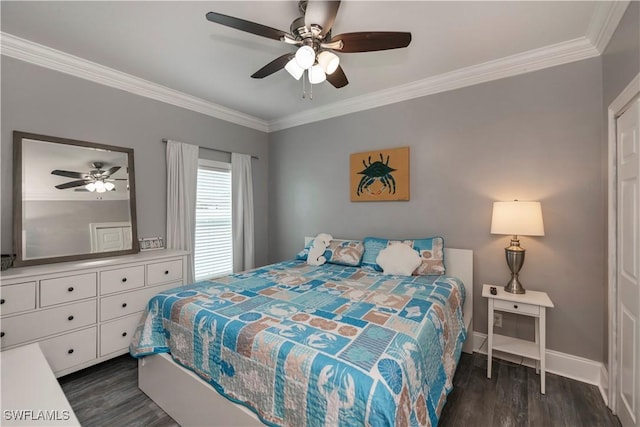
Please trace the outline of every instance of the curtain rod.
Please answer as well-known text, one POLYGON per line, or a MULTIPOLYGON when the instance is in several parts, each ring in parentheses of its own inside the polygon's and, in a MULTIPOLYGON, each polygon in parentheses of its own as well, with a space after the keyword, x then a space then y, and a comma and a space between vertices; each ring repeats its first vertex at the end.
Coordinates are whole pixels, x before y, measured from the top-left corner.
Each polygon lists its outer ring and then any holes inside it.
MULTIPOLYGON (((216 151, 229 154, 232 154, 232 152, 224 150, 213 148, 202 146, 197 146, 200 148, 216 151)), ((161 142, 165 143, 169 141, 167 138, 163 138, 161 142)), ((251 154, 251 158, 258 160, 259 160, 259 157, 252 155, 251 154)), ((239 153, 242 154, 244 153, 239 153)))

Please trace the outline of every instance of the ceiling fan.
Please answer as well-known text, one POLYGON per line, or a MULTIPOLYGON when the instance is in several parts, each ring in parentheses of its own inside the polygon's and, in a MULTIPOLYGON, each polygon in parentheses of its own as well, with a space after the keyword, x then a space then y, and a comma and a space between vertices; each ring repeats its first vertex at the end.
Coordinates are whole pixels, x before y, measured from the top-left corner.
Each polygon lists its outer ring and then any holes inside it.
POLYGON ((349 53, 387 50, 407 47, 411 41, 411 32, 359 32, 347 33, 331 36, 331 30, 340 5, 340 1, 312 0, 300 0, 298 6, 302 15, 292 21, 289 33, 260 24, 214 12, 207 13, 206 17, 209 21, 299 47, 297 51, 284 54, 269 63, 253 74, 252 78, 264 78, 284 68, 296 79, 300 79, 306 70, 310 84, 320 83, 326 80, 336 88, 342 88, 348 84, 348 80, 339 62, 339 57, 333 52, 349 53))
POLYGON ((92 162, 90 167, 95 168, 86 173, 60 170, 53 170, 50 174, 71 178, 76 178, 77 180, 57 185, 54 187, 62 190, 71 188, 82 187, 85 188, 78 188, 74 191, 88 191, 102 193, 108 191, 115 191, 115 186, 112 181, 121 180, 128 180, 123 178, 119 179, 109 178, 122 167, 114 166, 107 170, 102 170, 105 165, 103 162, 92 162))

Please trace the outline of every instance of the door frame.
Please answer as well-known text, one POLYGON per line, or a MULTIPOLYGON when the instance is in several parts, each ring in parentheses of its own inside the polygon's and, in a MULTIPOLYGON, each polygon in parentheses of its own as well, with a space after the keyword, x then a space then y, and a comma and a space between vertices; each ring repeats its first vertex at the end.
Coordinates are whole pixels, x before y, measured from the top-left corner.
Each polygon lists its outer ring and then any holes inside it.
POLYGON ((633 79, 608 107, 608 157, 607 161, 608 177, 608 273, 607 277, 608 287, 608 374, 608 405, 615 414, 617 412, 616 401, 618 367, 617 362, 617 333, 618 321, 617 298, 618 285, 617 280, 617 157, 617 136, 616 119, 628 108, 630 104, 640 93, 640 72, 633 79))

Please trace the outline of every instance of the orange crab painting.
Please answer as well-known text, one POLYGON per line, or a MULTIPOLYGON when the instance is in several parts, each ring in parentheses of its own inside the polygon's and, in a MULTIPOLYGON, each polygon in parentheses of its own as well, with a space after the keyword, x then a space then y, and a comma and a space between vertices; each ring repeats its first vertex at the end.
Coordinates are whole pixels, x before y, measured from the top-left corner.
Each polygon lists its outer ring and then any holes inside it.
POLYGON ((351 154, 350 163, 350 185, 351 201, 378 201, 409 200, 409 147, 394 148, 351 154))

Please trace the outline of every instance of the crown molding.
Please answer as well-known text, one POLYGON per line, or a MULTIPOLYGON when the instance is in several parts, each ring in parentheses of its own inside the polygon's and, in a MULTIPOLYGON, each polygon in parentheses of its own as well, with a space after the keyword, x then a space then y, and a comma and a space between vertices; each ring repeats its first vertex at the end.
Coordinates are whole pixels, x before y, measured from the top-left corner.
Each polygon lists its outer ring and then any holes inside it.
MULTIPOLYGON (((600 52, 587 36, 536 49, 431 77, 399 86, 352 98, 270 121, 266 121, 228 108, 87 60, 4 32, 0 32, 0 54, 108 86, 264 132, 271 132, 408 100, 517 75, 598 56, 600 52)), ((628 0, 609 7, 600 6, 591 23, 590 30, 597 27, 601 22, 603 30, 590 32, 599 43, 608 42, 628 5, 628 0)))
POLYGON ((630 2, 629 0, 597 2, 595 11, 593 15, 585 36, 602 55, 611 39, 630 2))
POLYGON ((276 131, 296 126, 343 115, 429 95, 487 82, 598 56, 600 53, 586 37, 576 39, 513 55, 496 60, 464 68, 377 92, 356 97, 285 117, 269 122, 269 132, 276 131))
POLYGON ((265 132, 268 132, 268 123, 263 120, 243 113, 167 87, 99 64, 4 32, 0 32, 0 54, 91 81, 176 106, 180 107, 233 123, 265 132))

